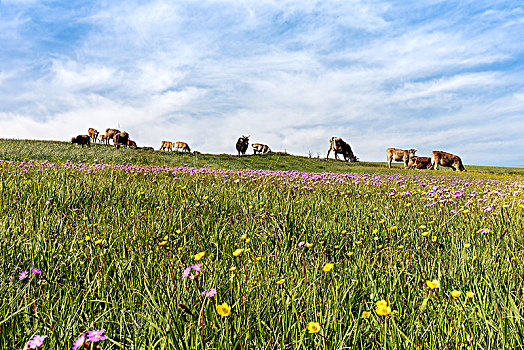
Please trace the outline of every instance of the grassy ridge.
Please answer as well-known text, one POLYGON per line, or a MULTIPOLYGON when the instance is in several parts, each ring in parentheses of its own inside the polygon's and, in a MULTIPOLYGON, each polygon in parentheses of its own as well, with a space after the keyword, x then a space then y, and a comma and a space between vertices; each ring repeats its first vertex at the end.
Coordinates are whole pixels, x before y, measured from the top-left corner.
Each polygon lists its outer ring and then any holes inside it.
MULTIPOLYGON (((95 147, 88 151, 62 143, 33 143, 6 158, 71 159, 71 163, 2 162, 0 168, 0 348, 20 348, 36 334, 48 334, 43 349, 71 348, 73 340, 86 330, 105 328, 108 339, 102 343, 102 349, 205 349, 209 348, 312 349, 368 348, 372 349, 469 348, 516 348, 524 346, 523 293, 524 199, 521 176, 482 173, 410 172, 282 155, 251 157, 165 154, 95 147), (217 168, 254 168, 257 161, 270 166, 288 160, 287 166, 317 169, 322 165, 334 172, 355 171, 351 174, 316 174, 241 170, 222 171, 217 168), (203 170, 106 164, 111 163, 132 163, 132 157, 144 157, 134 163, 206 166, 203 170), (200 262, 205 270, 191 278, 182 277, 185 268, 200 262), (227 302, 232 314, 223 318, 218 315, 215 305, 227 302), (380 316, 376 303, 384 299, 392 312, 387 316, 380 316), (19 281, 19 273, 37 267, 43 272, 19 281), (319 322, 320 333, 307 333, 309 322, 319 322), (215 288, 218 294, 211 299, 200 294, 207 288, 215 288), (427 281, 437 280, 441 288, 431 289, 427 281), (88 161, 103 157, 106 161, 93 165, 88 161), (451 290, 462 291, 458 298, 450 295, 451 290), (206 252, 201 260, 194 260, 198 252, 206 252), (330 262, 335 266, 329 271, 323 271, 330 262)), ((15 141, 2 141, 0 149, 4 155, 14 152, 15 141)))
MULTIPOLYGON (((102 160, 112 163, 116 162, 136 164, 201 167, 205 165, 211 165, 215 168, 226 169, 258 169, 281 170, 292 170, 312 172, 359 172, 366 171, 381 172, 385 171, 386 162, 371 162, 347 163, 330 159, 326 162, 321 158, 311 158, 283 153, 276 153, 261 155, 255 157, 247 156, 238 157, 233 155, 223 154, 192 154, 177 152, 164 152, 135 149, 123 149, 116 151, 112 146, 97 144, 93 144, 90 149, 71 144, 66 142, 50 141, 0 139, 0 159, 11 159, 15 160, 32 159, 55 161, 65 161, 69 160, 75 162, 85 161, 92 162, 102 160)), ((475 166, 467 165, 468 171, 487 173, 510 174, 524 174, 524 168, 475 166)), ((398 163, 393 163, 394 168, 401 168, 404 164, 398 163)), ((443 171, 451 171, 445 167, 443 171)))

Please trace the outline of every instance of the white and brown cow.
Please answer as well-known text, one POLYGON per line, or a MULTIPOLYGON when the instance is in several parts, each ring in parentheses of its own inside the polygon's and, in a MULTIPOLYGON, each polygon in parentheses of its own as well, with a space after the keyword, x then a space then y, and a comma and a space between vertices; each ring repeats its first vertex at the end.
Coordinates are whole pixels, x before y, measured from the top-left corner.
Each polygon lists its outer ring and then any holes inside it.
POLYGON ((92 142, 96 142, 98 138, 99 132, 97 130, 93 128, 89 128, 88 130, 88 134, 91 139, 92 142))
POLYGON ((191 152, 191 150, 188 144, 184 142, 177 141, 175 145, 175 150, 178 151, 180 150, 182 152, 184 151, 191 152))
POLYGON ((339 137, 330 137, 330 146, 327 153, 326 159, 328 159, 329 155, 332 150, 334 151, 335 159, 338 159, 338 154, 342 154, 346 162, 347 161, 354 162, 358 162, 358 158, 354 154, 349 144, 339 137))
POLYGON ((430 157, 426 157, 414 156, 409 160, 408 167, 410 169, 415 169, 413 168, 420 169, 428 169, 431 165, 431 159, 430 157))
POLYGON ((169 151, 173 151, 173 142, 169 141, 161 141, 161 146, 159 150, 161 151, 164 150, 169 151))
POLYGON ((438 170, 439 165, 446 167, 451 167, 455 171, 466 171, 463 165, 462 161, 460 157, 456 155, 442 151, 433 151, 431 155, 431 164, 430 169, 438 170))
POLYGON ((254 153, 254 155, 256 155, 258 151, 259 154, 264 154, 272 151, 271 150, 267 145, 259 143, 253 143, 252 146, 254 153))
POLYGON ((387 156, 388 168, 391 168, 391 165, 392 161, 401 162, 405 163, 404 164, 404 168, 408 168, 408 164, 410 159, 416 155, 414 154, 418 151, 416 149, 412 149, 406 150, 394 148, 387 148, 387 156))

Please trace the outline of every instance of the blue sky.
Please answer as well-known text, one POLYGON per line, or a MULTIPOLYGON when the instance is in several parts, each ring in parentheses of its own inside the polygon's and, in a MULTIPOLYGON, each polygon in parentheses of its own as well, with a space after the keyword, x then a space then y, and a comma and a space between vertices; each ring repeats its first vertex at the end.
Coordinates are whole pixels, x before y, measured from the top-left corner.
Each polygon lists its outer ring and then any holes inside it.
POLYGON ((252 142, 266 143, 273 149, 302 155, 325 156, 330 136, 339 136, 350 142, 357 156, 364 160, 384 160, 386 147, 417 148, 420 155, 429 155, 432 150, 445 150, 460 155, 466 164, 503 165, 524 165, 524 3, 520 1, 412 1, 89 1, 1 0, 0 8, 0 137, 68 140, 73 135, 86 133, 89 126, 102 130, 113 126, 128 131, 138 144, 159 147, 161 140, 185 141, 200 152, 233 153, 236 140, 240 135, 251 135, 252 142))

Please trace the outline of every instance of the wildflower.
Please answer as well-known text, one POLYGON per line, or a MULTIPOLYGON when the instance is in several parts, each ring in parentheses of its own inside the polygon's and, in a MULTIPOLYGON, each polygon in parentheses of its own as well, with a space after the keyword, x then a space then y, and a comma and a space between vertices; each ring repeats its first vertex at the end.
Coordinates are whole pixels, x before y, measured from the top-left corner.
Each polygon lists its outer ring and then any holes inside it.
POLYGON ((312 247, 313 245, 313 243, 307 243, 305 246, 308 248, 312 247))
POLYGON ((328 272, 332 270, 334 266, 335 265, 331 263, 327 263, 323 268, 324 273, 325 272, 328 272))
POLYGON ((300 247, 304 246, 305 242, 302 241, 298 243, 298 247, 300 247))
POLYGON ((87 217, 83 217, 82 219, 83 221, 87 221, 89 219, 87 217))
POLYGON ((95 244, 96 245, 100 245, 102 243, 102 239, 99 239, 94 242, 95 244))
POLYGON ((212 288, 207 288, 209 289, 204 290, 201 294, 207 297, 212 298, 217 293, 216 289, 212 288))
POLYGON ((42 347, 44 341, 47 336, 48 335, 35 335, 26 345, 25 349, 36 349, 42 347))
POLYGON ((221 317, 225 317, 230 315, 231 313, 231 309, 226 302, 221 305, 217 305, 216 307, 217 311, 221 317))
POLYGON ((459 297, 461 294, 461 292, 456 290, 454 290, 449 293, 455 298, 459 297))
POLYGON ((85 333, 83 333, 73 342, 73 346, 72 350, 74 350, 83 346, 84 346, 86 337, 85 338, 85 333))
POLYGON ((160 243, 159 241, 159 246, 162 246, 167 244, 169 242, 167 241, 161 241, 160 243))
POLYGON ((34 274, 39 274, 41 273, 40 269, 36 268, 31 268, 31 272, 34 274))
POLYGON ((376 313, 381 316, 386 316, 390 314, 391 313, 391 309, 388 305, 387 307, 387 303, 385 300, 381 300, 376 303, 377 306, 376 313))
POLYGON ((470 291, 468 291, 465 293, 467 298, 472 298, 474 297, 474 293, 470 291))
POLYGON ((349 252, 345 254, 349 257, 353 255, 354 253, 350 251, 351 252, 349 252))
POLYGON ((202 259, 205 255, 205 252, 200 252, 198 253, 194 256, 194 260, 198 261, 202 259))
POLYGON ((237 249, 233 252, 233 256, 237 257, 238 256, 245 250, 243 249, 237 249))
POLYGON ((423 235, 424 237, 428 235, 430 233, 426 231, 422 233, 422 237, 423 235))
POLYGON ((432 239, 433 242, 436 242, 437 240, 437 236, 433 236, 432 239))
POLYGON ((276 282, 277 285, 281 285, 284 284, 285 280, 286 279, 281 279, 276 282))
POLYGON ((28 271, 25 271, 21 272, 19 276, 19 280, 22 280, 27 278, 29 273, 28 271))
POLYGON ((234 266, 233 266, 228 270, 231 272, 235 271, 237 268, 234 266))
POLYGON ((53 199, 54 198, 48 198, 45 203, 45 205, 49 205, 53 199))
POLYGON ((382 307, 387 306, 387 302, 385 300, 381 300, 377 302, 376 303, 377 307, 382 307))
POLYGON ((86 236, 85 239, 86 242, 90 240, 91 239, 90 236, 86 236))
POLYGON ((440 284, 438 280, 436 279, 435 279, 432 281, 427 280, 426 282, 427 286, 431 289, 436 289, 440 288, 440 284))
POLYGON ((319 332, 321 328, 319 323, 317 322, 309 322, 307 328, 309 333, 317 333, 319 332))
POLYGON ((243 240, 247 238, 247 234, 244 234, 239 238, 243 240))
POLYGON ((466 243, 464 246, 465 248, 469 248, 471 245, 472 244, 466 243))
POLYGON ((93 343, 105 340, 108 339, 106 338, 108 337, 103 334, 105 331, 106 330, 103 329, 99 330, 87 331, 88 335, 88 341, 93 343))
POLYGON ((361 318, 366 319, 370 317, 371 316, 371 312, 364 311, 362 314, 361 318))

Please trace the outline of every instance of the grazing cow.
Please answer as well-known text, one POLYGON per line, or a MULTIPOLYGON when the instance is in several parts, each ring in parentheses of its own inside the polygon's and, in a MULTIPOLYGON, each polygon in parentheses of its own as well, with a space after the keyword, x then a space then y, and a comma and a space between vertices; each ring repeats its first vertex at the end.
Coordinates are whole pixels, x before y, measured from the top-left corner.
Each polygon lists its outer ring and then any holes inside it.
POLYGON ((466 171, 463 165, 462 161, 460 157, 456 155, 442 151, 433 151, 431 155, 431 162, 430 169, 438 170, 439 165, 446 167, 451 167, 455 171, 466 171))
POLYGON ((270 152, 271 152, 271 150, 267 145, 258 143, 256 143, 252 144, 254 155, 256 155, 258 151, 259 154, 264 154, 270 152))
POLYGON ((243 136, 239 138, 236 144, 236 148, 238 152, 239 157, 240 155, 240 153, 245 154, 247 150, 249 143, 249 137, 251 136, 244 136, 243 134, 243 136))
POLYGON ((159 150, 161 151, 164 150, 169 151, 173 151, 173 142, 169 141, 161 141, 161 146, 159 150))
POLYGON ((115 149, 119 149, 121 145, 123 146, 127 146, 128 144, 129 139, 129 135, 128 133, 124 131, 114 135, 113 140, 114 145, 115 149))
POLYGON ((391 168, 391 164, 393 160, 397 162, 404 162, 404 168, 408 168, 408 164, 410 159, 416 155, 414 154, 418 151, 416 149, 412 149, 406 150, 394 148, 387 148, 387 156, 388 168, 391 168))
POLYGON ((175 145, 176 145, 175 150, 178 151, 180 150, 183 151, 191 152, 191 150, 187 143, 183 142, 177 141, 175 145))
POLYGON ((135 141, 129 139, 127 145, 128 147, 132 147, 137 148, 137 145, 135 141))
POLYGON ((332 149, 334 151, 335 159, 339 160, 338 159, 338 154, 342 154, 345 161, 358 162, 358 158, 354 154, 349 144, 345 142, 342 138, 338 137, 330 137, 330 146, 327 153, 326 160, 327 160, 332 149))
POLYGON ((77 136, 72 138, 71 141, 72 144, 77 144, 82 145, 83 148, 85 144, 86 145, 89 147, 90 147, 90 136, 88 135, 79 135, 77 136))
POLYGON ((428 169, 431 165, 431 158, 429 157, 425 157, 415 156, 411 158, 410 158, 408 166, 409 169, 415 169, 413 168, 420 169, 428 169))
POLYGON ((115 129, 107 128, 105 138, 106 144, 109 144, 109 140, 112 139, 113 139, 114 142, 114 137, 115 135, 120 133, 121 132, 117 129, 115 129))
POLYGON ((96 129, 92 128, 89 128, 88 130, 88 134, 91 139, 92 142, 96 142, 98 138, 99 134, 99 133, 96 129))

